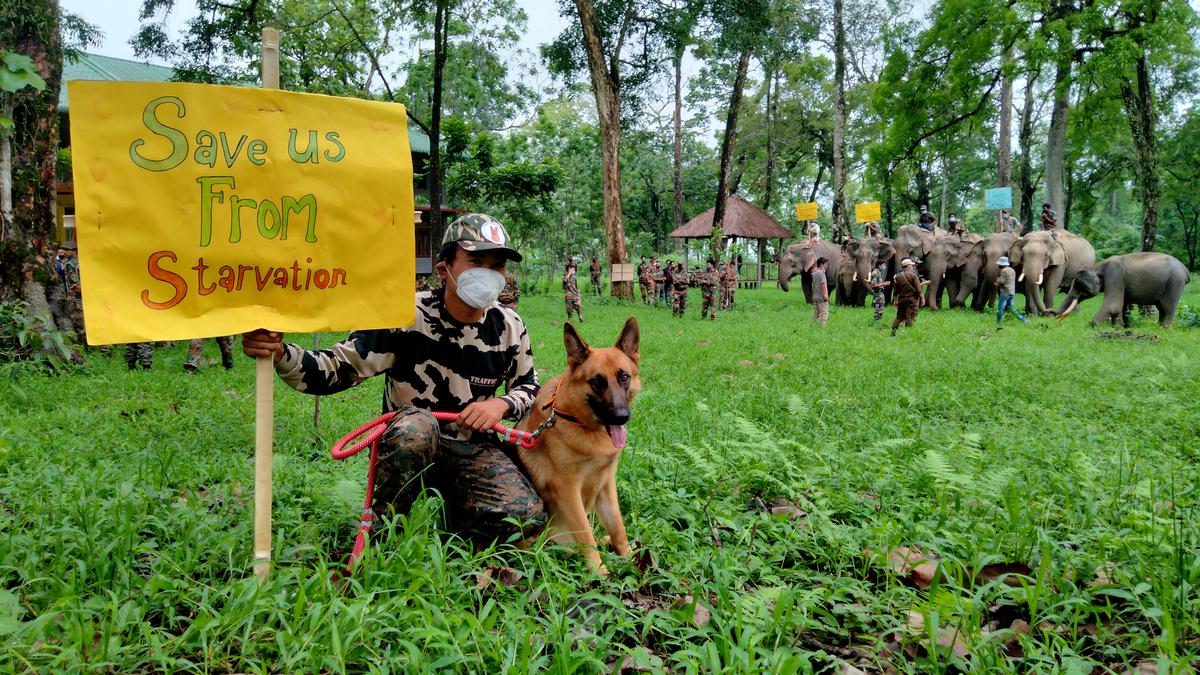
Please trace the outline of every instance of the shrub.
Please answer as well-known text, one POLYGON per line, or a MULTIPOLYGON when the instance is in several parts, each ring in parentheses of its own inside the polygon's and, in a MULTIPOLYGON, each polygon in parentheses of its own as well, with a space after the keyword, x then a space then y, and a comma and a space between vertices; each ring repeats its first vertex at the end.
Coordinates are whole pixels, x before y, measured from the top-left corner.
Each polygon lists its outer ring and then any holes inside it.
POLYGON ((19 363, 35 367, 60 368, 77 359, 73 334, 58 330, 50 316, 33 313, 28 303, 22 300, 0 303, 0 363, 19 363))

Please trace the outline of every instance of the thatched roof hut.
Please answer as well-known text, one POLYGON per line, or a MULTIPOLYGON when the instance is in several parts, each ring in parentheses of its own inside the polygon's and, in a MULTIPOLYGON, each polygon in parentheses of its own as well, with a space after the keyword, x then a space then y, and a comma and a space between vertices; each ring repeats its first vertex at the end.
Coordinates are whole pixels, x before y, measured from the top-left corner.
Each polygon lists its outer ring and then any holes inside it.
MULTIPOLYGON (((783 227, 767 213, 738 195, 730 195, 727 199, 722 230, 727 238, 734 240, 738 238, 755 239, 759 241, 759 252, 756 279, 749 280, 754 287, 763 280, 765 245, 767 239, 780 239, 780 248, 782 248, 782 240, 794 237, 794 233, 783 227)), ((670 237, 688 239, 707 239, 711 236, 715 207, 696 216, 670 233, 670 237)))
MULTIPOLYGON (((755 239, 790 238, 796 235, 780 225, 767 213, 738 195, 730 195, 726 202, 726 210, 722 229, 727 237, 755 239)), ((703 212, 671 232, 669 236, 677 238, 710 238, 715 208, 703 212)))

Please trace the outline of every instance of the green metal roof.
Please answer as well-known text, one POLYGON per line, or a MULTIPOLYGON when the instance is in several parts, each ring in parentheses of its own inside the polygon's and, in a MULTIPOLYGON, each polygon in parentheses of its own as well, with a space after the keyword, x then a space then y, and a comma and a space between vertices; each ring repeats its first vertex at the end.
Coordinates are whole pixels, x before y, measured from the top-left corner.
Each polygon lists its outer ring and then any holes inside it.
POLYGON ((82 53, 77 61, 67 60, 64 65, 60 88, 58 110, 65 113, 68 109, 67 84, 68 80, 90 80, 136 82, 166 82, 171 80, 174 72, 170 67, 86 53, 82 53))
MULTIPOLYGON (((67 112, 69 108, 67 89, 67 82, 71 80, 89 80, 135 82, 171 82, 174 71, 171 67, 82 52, 77 60, 65 62, 60 88, 58 108, 59 112, 67 112)), ((410 124, 408 130, 411 153, 430 154, 430 142, 428 137, 420 128, 410 124)))

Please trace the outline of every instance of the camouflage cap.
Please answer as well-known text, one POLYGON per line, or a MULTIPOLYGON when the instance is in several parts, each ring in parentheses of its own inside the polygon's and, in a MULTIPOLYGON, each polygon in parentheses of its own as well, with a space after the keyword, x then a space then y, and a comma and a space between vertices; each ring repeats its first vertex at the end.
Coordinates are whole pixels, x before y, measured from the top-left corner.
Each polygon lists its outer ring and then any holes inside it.
POLYGON ((519 262, 523 257, 514 249, 509 246, 510 239, 503 225, 496 219, 486 214, 472 213, 459 217, 446 227, 442 244, 455 242, 465 251, 499 251, 505 254, 507 258, 519 262))

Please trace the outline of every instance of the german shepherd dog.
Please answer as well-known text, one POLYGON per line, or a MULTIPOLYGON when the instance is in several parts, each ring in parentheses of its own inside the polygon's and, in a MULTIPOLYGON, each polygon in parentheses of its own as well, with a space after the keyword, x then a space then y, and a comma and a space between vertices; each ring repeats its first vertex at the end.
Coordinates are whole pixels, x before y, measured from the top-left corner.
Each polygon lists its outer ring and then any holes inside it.
POLYGON ((618 502, 615 479, 620 455, 627 438, 625 425, 631 417, 630 404, 639 391, 639 330, 635 317, 628 318, 614 347, 593 349, 582 340, 571 323, 563 325, 568 369, 542 387, 529 414, 518 427, 526 431, 544 429, 533 449, 520 448, 519 456, 550 516, 550 538, 557 543, 578 545, 593 570, 606 575, 587 513, 595 510, 617 555, 627 555, 631 549, 618 502))

